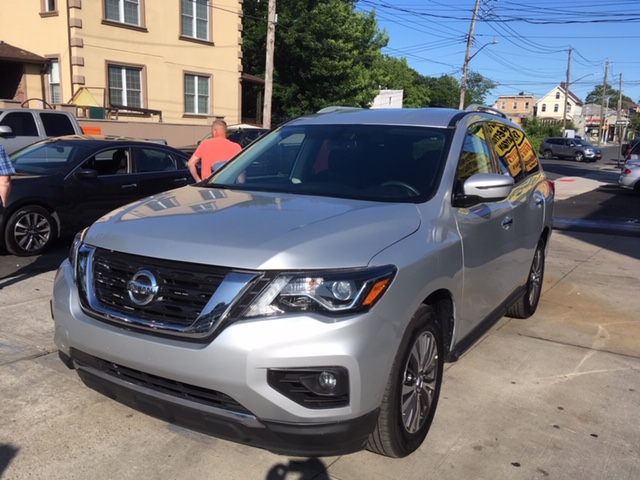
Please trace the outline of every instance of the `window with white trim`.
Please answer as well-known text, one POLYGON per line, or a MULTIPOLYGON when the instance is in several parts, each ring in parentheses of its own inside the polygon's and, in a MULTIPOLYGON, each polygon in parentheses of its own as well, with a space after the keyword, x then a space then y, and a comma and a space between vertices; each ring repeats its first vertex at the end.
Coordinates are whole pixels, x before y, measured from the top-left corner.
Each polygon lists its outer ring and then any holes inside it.
POLYGON ((554 112, 556 112, 556 114, 559 110, 559 106, 558 104, 554 104, 554 112))
POLYGON ((140 9, 139 0, 105 0, 105 19, 138 26, 140 25, 140 9))
POLYGON ((181 31, 183 36, 196 38, 202 40, 209 40, 209 9, 207 0, 181 0, 181 31))
POLYGON ((546 104, 542 104, 541 109, 542 112, 546 112, 546 104))
POLYGON ((118 105, 142 108, 142 69, 140 68, 109 65, 108 70, 108 77, 109 99, 111 104, 118 105))
POLYGON ((44 0, 44 11, 47 12, 56 12, 57 10, 56 0, 44 0))
POLYGON ((48 75, 49 85, 49 100, 51 104, 58 104, 62 103, 61 100, 60 72, 58 59, 51 59, 51 65, 50 70, 48 75))
POLYGON ((209 114, 210 94, 210 77, 206 76, 190 74, 185 74, 184 81, 184 103, 185 113, 205 115, 209 114))

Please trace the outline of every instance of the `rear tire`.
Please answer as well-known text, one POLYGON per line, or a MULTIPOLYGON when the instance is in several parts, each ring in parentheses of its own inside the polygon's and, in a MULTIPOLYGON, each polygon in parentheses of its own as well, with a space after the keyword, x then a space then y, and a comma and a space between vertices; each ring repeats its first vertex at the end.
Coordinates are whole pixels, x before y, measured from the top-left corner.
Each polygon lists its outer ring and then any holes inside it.
POLYGON ((444 359, 441 330, 431 306, 423 305, 415 313, 408 327, 395 359, 385 390, 377 426, 369 438, 366 448, 374 453, 397 458, 407 456, 419 448, 423 442, 431 425, 436 409, 442 381, 444 359))
POLYGON ((9 253, 18 256, 28 256, 37 255, 41 253, 51 244, 55 237, 55 222, 49 212, 43 208, 38 206, 26 206, 18 210, 12 214, 7 223, 5 229, 5 244, 9 253))
POLYGON ((525 293, 520 297, 516 303, 509 308, 506 315, 513 318, 526 319, 533 315, 537 308, 541 294, 542 285, 543 281, 545 264, 544 241, 540 239, 535 251, 526 286, 525 293))
POLYGON ((549 150, 545 150, 543 153, 544 158, 548 160, 552 158, 553 156, 552 152, 549 150))

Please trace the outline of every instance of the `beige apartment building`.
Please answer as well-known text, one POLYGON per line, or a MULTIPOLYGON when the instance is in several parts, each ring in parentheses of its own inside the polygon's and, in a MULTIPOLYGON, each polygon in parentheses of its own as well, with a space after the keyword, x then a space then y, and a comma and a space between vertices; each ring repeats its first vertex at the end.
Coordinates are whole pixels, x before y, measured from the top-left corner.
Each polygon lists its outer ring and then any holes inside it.
POLYGON ((193 134, 184 136, 184 142, 200 138, 214 118, 223 118, 230 124, 241 123, 241 86, 242 0, 20 0, 0 0, 0 100, 5 105, 39 107, 72 108, 77 116, 90 119, 107 133, 113 133, 114 125, 120 124, 129 133, 133 124, 156 124, 156 132, 169 125, 193 126, 193 134))
POLYGON ((518 95, 506 96, 499 96, 493 107, 506 114, 509 119, 515 123, 520 124, 523 117, 534 117, 534 107, 537 100, 535 96, 522 93, 518 95))

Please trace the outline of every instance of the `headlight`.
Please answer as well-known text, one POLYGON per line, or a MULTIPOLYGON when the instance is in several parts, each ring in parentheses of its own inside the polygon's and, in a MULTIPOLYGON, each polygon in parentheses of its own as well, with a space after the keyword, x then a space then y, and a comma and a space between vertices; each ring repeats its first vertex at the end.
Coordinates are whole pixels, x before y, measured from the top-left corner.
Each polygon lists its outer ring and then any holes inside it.
POLYGON ((593 149, 585 149, 585 153, 589 154, 593 154, 595 153, 593 149))
POLYGON ((69 252, 69 260, 73 269, 74 275, 74 279, 77 284, 76 271, 77 273, 77 268, 78 252, 82 244, 88 228, 86 228, 76 234, 69 252))
POLYGON ((369 309, 379 300, 390 284, 396 272, 396 267, 388 266, 348 270, 301 272, 285 272, 275 277, 251 304, 245 312, 244 317, 266 316, 297 312, 352 313, 369 309))

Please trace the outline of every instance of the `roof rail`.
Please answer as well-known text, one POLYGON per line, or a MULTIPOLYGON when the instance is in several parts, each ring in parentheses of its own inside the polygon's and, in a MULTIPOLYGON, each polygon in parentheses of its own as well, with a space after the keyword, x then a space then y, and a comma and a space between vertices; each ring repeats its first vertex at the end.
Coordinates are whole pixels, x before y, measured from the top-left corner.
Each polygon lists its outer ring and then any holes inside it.
POLYGON ((497 109, 490 107, 478 104, 471 104, 464 110, 467 112, 479 111, 480 112, 489 113, 507 119, 506 114, 497 109))
POLYGON ((329 106, 321 109, 316 112, 317 113, 330 113, 338 111, 359 110, 363 109, 359 107, 339 106, 329 106))

